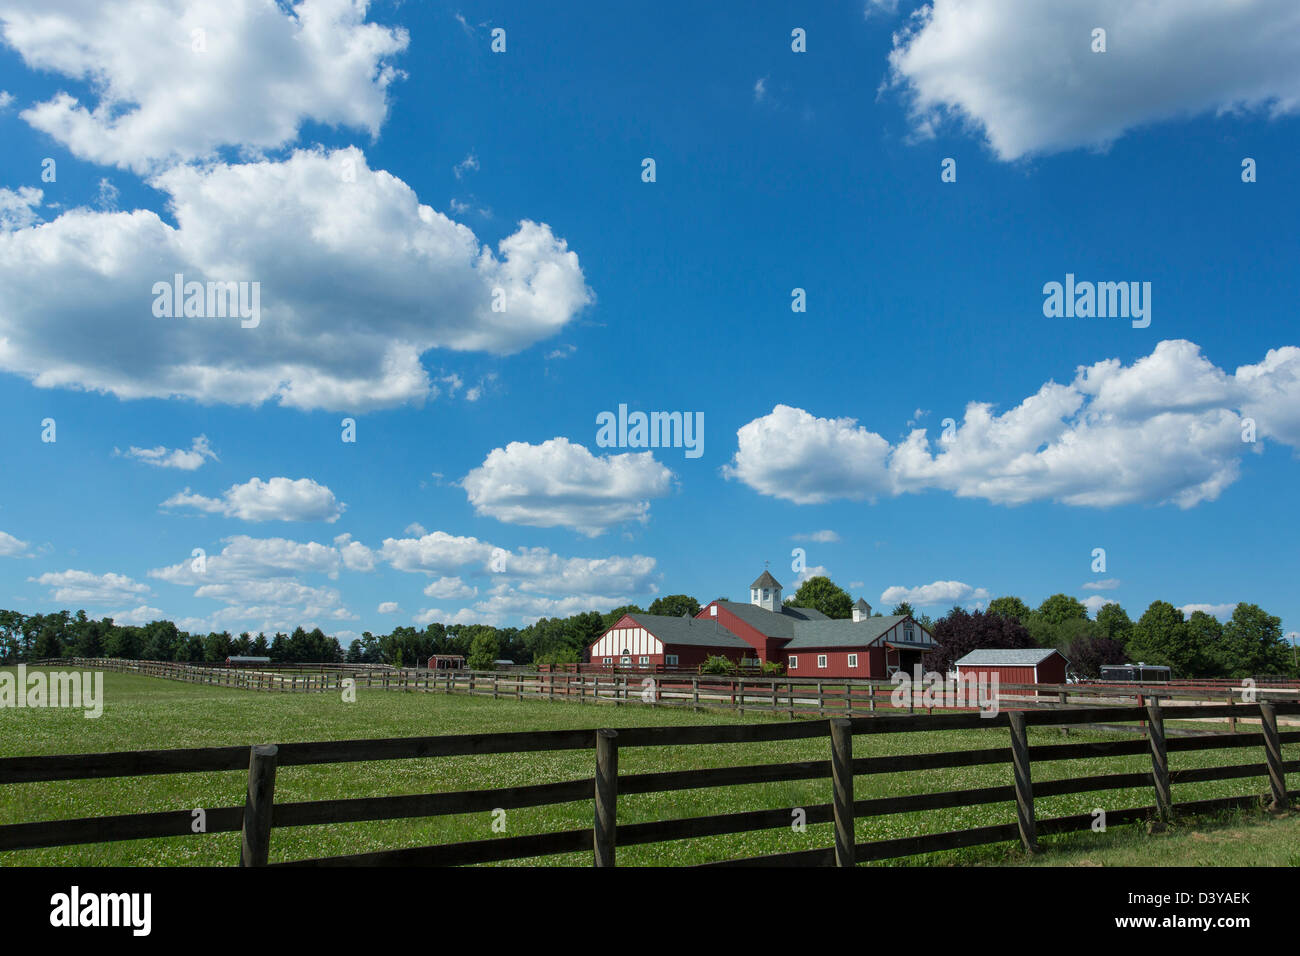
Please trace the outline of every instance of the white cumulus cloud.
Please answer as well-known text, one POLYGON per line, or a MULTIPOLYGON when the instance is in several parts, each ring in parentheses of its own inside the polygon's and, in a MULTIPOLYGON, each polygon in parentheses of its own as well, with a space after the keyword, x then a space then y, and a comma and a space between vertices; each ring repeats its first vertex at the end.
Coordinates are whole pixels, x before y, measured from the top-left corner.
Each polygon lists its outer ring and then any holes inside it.
POLYGON ((890 60, 891 83, 904 91, 914 126, 921 136, 932 135, 947 118, 979 131, 1002 160, 1081 147, 1105 147, 1127 131, 1160 121, 1214 113, 1249 111, 1274 116, 1294 113, 1300 105, 1300 7, 1291 0, 1147 0, 1141 3, 1117 0, 934 0, 916 12, 906 27, 895 34, 890 60), (1106 30, 1106 53, 1093 52, 1093 30, 1106 30))
POLYGON ((207 460, 219 460, 205 435, 199 435, 193 439, 190 449, 169 449, 164 446, 158 446, 151 448, 132 446, 122 455, 157 467, 170 468, 190 471, 198 469, 207 460))
POLYGON ((304 121, 360 129, 376 136, 388 113, 388 88, 400 74, 390 63, 409 43, 405 30, 365 23, 366 0, 305 0, 289 5, 266 0, 42 0, 35 2, 0 1, 0 25, 4 40, 30 68, 90 84, 94 95, 89 104, 64 91, 21 112, 23 119, 85 160, 145 171, 158 164, 212 157, 219 148, 272 149, 294 142, 304 121))
POLYGON ((28 543, 20 540, 12 535, 0 530, 0 557, 23 557, 28 556, 28 543))
POLYGON ((584 447, 561 437, 535 445, 519 442, 491 451, 481 466, 472 470, 461 483, 476 511, 508 523, 542 527, 566 526, 589 536, 599 535, 610 527, 628 521, 648 521, 650 499, 670 492, 673 474, 648 452, 597 457, 584 447))
POLYGON ((762 493, 803 504, 937 490, 1009 505, 1045 500, 1086 507, 1172 503, 1184 509, 1215 499, 1239 477, 1242 456, 1262 450, 1262 442, 1243 441, 1249 412, 1258 435, 1300 449, 1300 349, 1290 346, 1270 351, 1263 362, 1228 373, 1213 366, 1192 342, 1170 339, 1127 367, 1114 358, 1078 368, 1070 384, 1047 383, 1015 407, 1000 413, 991 402, 970 402, 959 426, 933 440, 919 427, 894 446, 849 418, 826 419, 783 405, 738 429, 738 451, 723 472, 762 493))
POLYGON ((69 569, 62 572, 48 572, 28 580, 49 588, 51 600, 73 604, 99 606, 111 604, 124 603, 148 593, 150 587, 127 576, 111 572, 99 575, 86 571, 69 569))
POLYGON ((891 586, 880 595, 881 605, 896 605, 905 601, 915 607, 927 607, 941 605, 947 606, 966 603, 987 601, 991 594, 985 589, 972 586, 959 581, 938 581, 915 587, 891 586))
POLYGON ((558 331, 592 300, 575 253, 545 225, 525 220, 493 250, 480 244, 471 230, 420 203, 411 187, 386 172, 369 169, 359 149, 297 151, 286 160, 171 168, 153 177, 149 184, 167 196, 175 227, 150 210, 111 212, 71 209, 46 223, 34 222, 39 196, 20 191, 0 198, 0 218, 17 226, 0 229, 0 369, 25 377, 37 386, 100 391, 125 399, 180 396, 212 403, 257 405, 271 400, 292 408, 361 411, 423 401, 439 392, 420 356, 434 348, 512 354, 558 331), (249 297, 258 289, 260 318, 255 327, 243 327, 240 318, 158 317, 177 274, 188 284, 244 283, 249 297))
POLYGON ((331 489, 308 478, 294 479, 275 477, 265 481, 255 476, 246 483, 233 485, 218 498, 208 497, 194 493, 187 488, 161 503, 163 508, 188 508, 253 522, 274 520, 285 521, 337 521, 346 506, 338 501, 331 489))

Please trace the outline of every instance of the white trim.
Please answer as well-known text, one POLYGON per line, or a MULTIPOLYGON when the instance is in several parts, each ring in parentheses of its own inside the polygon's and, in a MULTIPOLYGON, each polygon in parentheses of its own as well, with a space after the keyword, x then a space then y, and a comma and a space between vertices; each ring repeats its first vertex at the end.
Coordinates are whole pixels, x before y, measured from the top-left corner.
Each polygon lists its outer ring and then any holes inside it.
POLYGON ((828 659, 828 655, 824 654, 817 655, 817 669, 824 669, 827 667, 828 659))

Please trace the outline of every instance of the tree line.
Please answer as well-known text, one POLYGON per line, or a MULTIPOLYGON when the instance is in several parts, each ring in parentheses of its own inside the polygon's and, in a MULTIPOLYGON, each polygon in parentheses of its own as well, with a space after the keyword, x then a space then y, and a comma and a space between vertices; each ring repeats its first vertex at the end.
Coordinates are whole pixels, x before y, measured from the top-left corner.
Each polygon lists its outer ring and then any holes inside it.
POLYGON ((309 662, 386 664, 396 666, 423 666, 433 654, 461 655, 476 669, 488 669, 499 659, 522 663, 574 663, 582 660, 584 651, 625 613, 697 614, 701 605, 688 595, 670 595, 655 600, 647 609, 628 604, 603 614, 594 610, 562 618, 543 618, 523 628, 431 623, 423 627, 399 626, 386 635, 366 631, 346 647, 317 627, 309 630, 299 627, 287 634, 211 632, 203 634, 185 632, 167 619, 140 625, 119 625, 109 617, 94 620, 83 610, 32 614, 0 609, 0 663, 10 664, 24 660, 81 657, 218 663, 230 656, 266 656, 276 663, 309 662))
MULTIPOLYGON (((1169 666, 1174 677, 1184 678, 1300 677, 1296 649, 1284 640, 1280 619, 1251 603, 1239 603, 1226 623, 1200 610, 1188 616, 1167 601, 1155 600, 1135 622, 1119 603, 1105 603, 1091 619, 1083 602, 1066 594, 1054 594, 1032 609, 1020 597, 1006 596, 990 601, 986 609, 971 612, 956 606, 937 620, 916 613, 906 601, 891 609, 891 615, 909 614, 931 633, 940 646, 923 661, 925 669, 945 673, 965 654, 980 648, 1056 648, 1070 661, 1072 670, 1081 677, 1097 677, 1103 664, 1141 663, 1169 666)), ((806 580, 786 605, 815 608, 833 619, 851 617, 852 597, 825 576, 806 580)))
MULTIPOLYGON (((381 636, 366 631, 346 648, 318 627, 271 635, 227 632, 187 633, 166 619, 143 625, 118 625, 110 618, 92 619, 82 610, 28 615, 0 609, 0 662, 61 657, 100 657, 187 662, 219 662, 232 655, 268 656, 273 662, 337 662, 421 666, 434 654, 461 655, 473 669, 490 669, 497 659, 521 663, 569 664, 582 661, 587 649, 627 612, 694 617, 702 606, 693 596, 676 593, 658 598, 646 608, 629 604, 604 613, 593 610, 561 618, 543 618, 522 628, 430 623, 421 628, 401 625, 381 636)), ((1091 618, 1082 602, 1066 594, 1054 594, 1032 609, 1017 596, 998 597, 983 610, 969 611, 957 606, 938 619, 916 613, 906 601, 892 608, 890 614, 909 614, 934 636, 940 647, 925 658, 925 669, 946 672, 953 662, 975 648, 1057 648, 1081 677, 1096 677, 1102 664, 1137 662, 1168 665, 1176 677, 1235 678, 1254 676, 1300 676, 1295 651, 1283 638, 1280 620, 1254 604, 1239 603, 1226 623, 1198 610, 1188 616, 1168 602, 1155 600, 1135 622, 1118 603, 1106 604, 1091 618)), ((807 579, 785 603, 789 606, 813 608, 836 620, 852 617, 852 598, 825 576, 807 579)))

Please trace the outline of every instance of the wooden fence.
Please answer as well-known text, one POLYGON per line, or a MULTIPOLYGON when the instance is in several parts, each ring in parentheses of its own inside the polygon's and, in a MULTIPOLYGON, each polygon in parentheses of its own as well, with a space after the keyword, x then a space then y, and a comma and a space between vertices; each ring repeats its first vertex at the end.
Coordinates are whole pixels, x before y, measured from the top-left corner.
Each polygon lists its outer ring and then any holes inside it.
MULTIPOLYGON (((898 698, 895 684, 886 680, 810 680, 798 678, 756 678, 677 674, 538 672, 516 672, 341 667, 337 669, 305 672, 129 660, 68 658, 31 665, 102 669, 246 690, 298 693, 341 692, 349 679, 353 686, 395 691, 451 693, 498 698, 702 708, 723 708, 734 712, 802 717, 848 717, 886 713, 979 709, 969 689, 953 681, 925 693, 898 698)), ((1222 703, 1232 708, 1251 708, 1255 700, 1292 703, 1300 699, 1300 689, 1263 685, 1244 695, 1242 687, 1191 687, 1167 684, 1004 684, 999 687, 998 710, 1016 710, 1138 705, 1154 700, 1172 708, 1222 703)), ((1239 716, 1250 721, 1250 712, 1234 710, 1224 719, 1235 732, 1239 716)), ((1179 719, 1207 719, 1205 710, 1180 712, 1179 719)))
MULTIPOLYGON (((1039 819, 1034 798, 1144 787, 1152 788, 1153 804, 1107 811, 1108 825, 1260 804, 1259 793, 1180 803, 1173 792, 1175 784, 1268 777, 1267 805, 1282 810, 1300 793, 1286 789, 1286 774, 1300 772, 1300 760, 1283 761, 1282 745, 1300 742, 1300 732, 1278 732, 1278 713, 1300 714, 1300 703, 1252 704, 1261 732, 1167 739, 1160 704, 1119 708, 1006 712, 991 720, 969 714, 864 717, 782 723, 527 732, 93 754, 0 758, 0 784, 248 769, 246 804, 206 809, 206 832, 241 832, 240 866, 268 865, 274 828, 484 812, 592 800, 591 828, 291 861, 275 865, 325 866, 438 865, 476 864, 576 852, 591 853, 595 866, 614 866, 618 847, 790 827, 794 808, 804 810, 806 824, 833 824, 834 845, 723 862, 735 865, 853 865, 857 863, 1015 840, 1034 853, 1039 836, 1092 828, 1092 814, 1039 819), (489 754, 526 754, 575 750, 594 751, 592 778, 458 792, 275 803, 276 767, 489 754), (796 808, 787 807, 618 825, 619 796, 795 780, 831 780, 830 802, 796 808), (828 737, 830 759, 649 773, 619 774, 619 752, 628 748, 793 740, 828 737), (855 821, 884 815, 1003 803, 1014 805, 1014 818, 995 825, 858 843, 855 821), (854 800, 855 776, 1001 764, 1010 771, 1007 785, 854 800), (1010 728, 1010 747, 854 758, 853 738, 862 735, 980 729, 1010 728), (1029 746, 1027 727, 1090 723, 1102 719, 1147 722, 1147 738, 1029 746), (1051 761, 1150 754, 1151 770, 1033 782, 1033 768, 1051 761), (1262 750, 1263 762, 1180 769, 1171 767, 1169 756, 1198 750, 1262 750)), ((185 810, 0 825, 0 851, 191 834, 192 811, 185 810)), ((1211 705, 1212 716, 1227 716, 1227 705, 1211 705)))

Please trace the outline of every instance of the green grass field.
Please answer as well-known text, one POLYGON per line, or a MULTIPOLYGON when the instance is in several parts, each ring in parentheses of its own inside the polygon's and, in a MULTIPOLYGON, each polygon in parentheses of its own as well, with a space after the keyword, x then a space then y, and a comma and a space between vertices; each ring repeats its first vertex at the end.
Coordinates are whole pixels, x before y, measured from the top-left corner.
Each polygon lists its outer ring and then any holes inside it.
MULTIPOLYGON (((267 694, 107 673, 103 717, 89 721, 77 710, 0 710, 0 755, 8 756, 483 732, 741 722, 732 713, 534 701, 359 690, 356 704, 345 704, 334 694, 267 694)), ((1034 863, 1162 865, 1179 862, 1231 865, 1294 865, 1297 827, 1295 816, 1266 820, 1260 813, 1207 821, 1182 821, 1167 834, 1151 835, 1134 826, 1043 839, 1043 854, 1027 862, 1012 843, 893 861, 899 865, 1034 863), (1214 833, 1241 831, 1258 837, 1213 838, 1214 833)), ((276 778, 276 800, 298 801, 503 787, 590 777, 595 767, 592 751, 499 755, 280 768, 276 778)), ((162 810, 243 805, 245 771, 0 786, 0 824, 162 810)), ((508 811, 505 834, 493 834, 490 813, 390 821, 276 829, 272 836, 272 861, 589 827, 593 808, 590 801, 508 811)), ((0 853, 5 865, 233 865, 238 858, 238 834, 215 834, 0 853)), ((619 823, 829 803, 830 781, 822 780, 619 797, 619 823)), ((676 865, 828 846, 833 840, 828 824, 793 832, 790 828, 618 849, 620 865, 676 865)), ((767 743, 626 749, 620 752, 620 772, 629 773, 829 758, 827 739, 767 743)), ((1014 821, 1010 803, 921 812, 858 820, 858 840, 877 840, 1014 821)), ((986 766, 917 773, 858 776, 854 785, 858 798, 1010 784, 1010 766, 986 766)), ((855 757, 1010 745, 1005 729, 856 736, 855 757)), ((1151 804, 1154 796, 1146 789, 1038 799, 1035 811, 1043 817, 1151 804)), ((1149 757, 1138 756, 1034 764, 1035 780, 1149 770, 1149 757)), ((1233 781, 1174 785, 1175 802, 1266 791, 1263 776, 1233 781)), ((1263 761, 1262 751, 1171 754, 1171 769, 1263 761)), ((524 863, 590 865, 590 854, 569 854, 524 863)), ((1031 743, 1063 742, 1059 729, 1030 729, 1031 743)), ((1114 739, 1114 734, 1071 730, 1070 742, 1114 739)), ((1297 759, 1300 747, 1289 744, 1286 759, 1297 759)))

